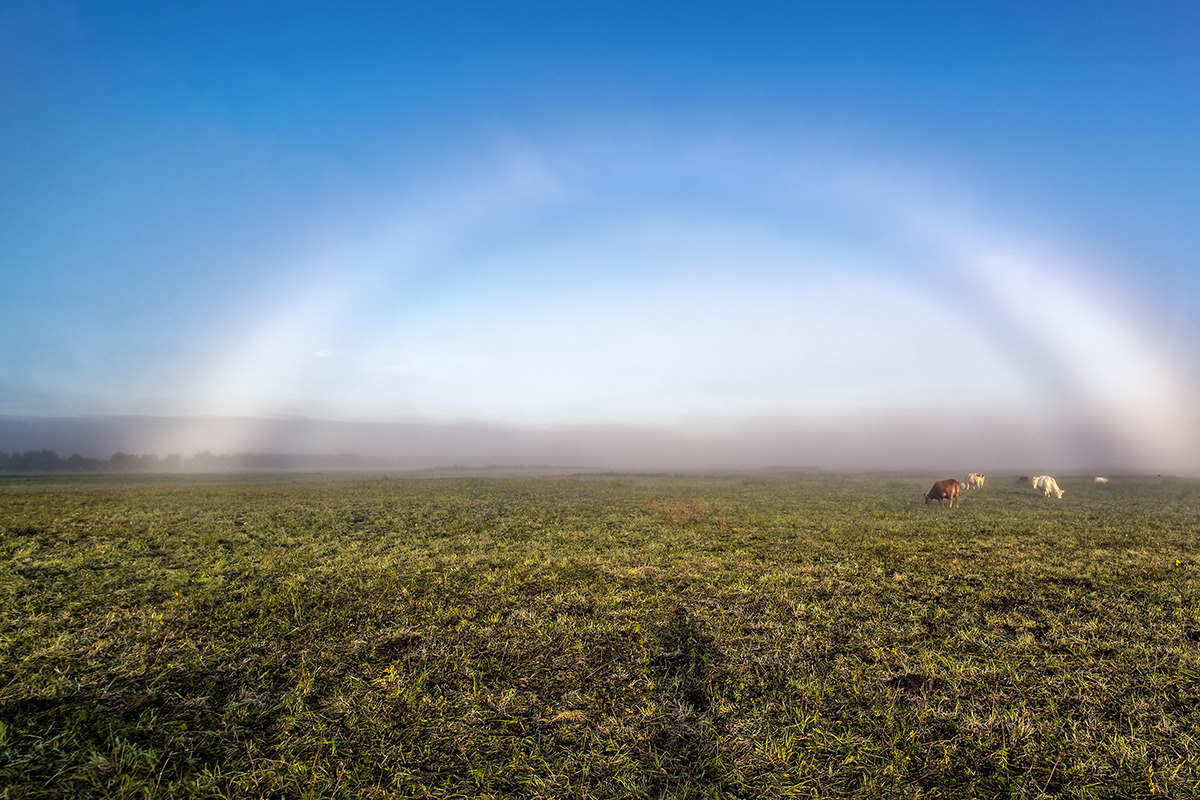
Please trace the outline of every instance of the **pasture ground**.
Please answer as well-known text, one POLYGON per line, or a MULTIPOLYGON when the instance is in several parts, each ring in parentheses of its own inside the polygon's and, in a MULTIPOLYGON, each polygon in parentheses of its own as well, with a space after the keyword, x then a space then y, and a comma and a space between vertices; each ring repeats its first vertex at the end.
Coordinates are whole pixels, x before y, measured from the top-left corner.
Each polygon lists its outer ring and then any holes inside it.
POLYGON ((1066 476, 1060 501, 994 476, 953 510, 922 504, 934 476, 745 475, 456 477, 313 475, 4 478, 0 488, 0 798, 344 797, 1107 798, 1200 796, 1200 480, 1114 478, 1107 486, 1066 476))

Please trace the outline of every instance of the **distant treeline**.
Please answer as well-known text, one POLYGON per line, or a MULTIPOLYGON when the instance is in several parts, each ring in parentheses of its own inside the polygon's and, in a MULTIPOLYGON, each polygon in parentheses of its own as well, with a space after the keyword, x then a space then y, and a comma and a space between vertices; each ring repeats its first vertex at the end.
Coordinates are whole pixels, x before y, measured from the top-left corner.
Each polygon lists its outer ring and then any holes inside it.
POLYGON ((32 450, 21 453, 6 453, 0 450, 0 473, 85 472, 177 472, 345 470, 374 468, 381 465, 354 455, 315 455, 260 453, 239 453, 215 455, 205 450, 187 459, 176 453, 161 458, 155 454, 136 455, 119 452, 106 459, 90 458, 77 454, 64 458, 52 450, 32 450))

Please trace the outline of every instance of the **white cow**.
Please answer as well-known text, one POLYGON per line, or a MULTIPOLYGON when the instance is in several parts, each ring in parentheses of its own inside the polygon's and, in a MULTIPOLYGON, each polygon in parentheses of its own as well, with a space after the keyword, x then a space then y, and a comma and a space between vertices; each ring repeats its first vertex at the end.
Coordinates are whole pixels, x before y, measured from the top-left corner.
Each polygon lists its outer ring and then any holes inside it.
POLYGON ((1033 478, 1033 486, 1035 490, 1043 490, 1048 498, 1053 492, 1059 500, 1062 497, 1065 491, 1059 488, 1054 478, 1050 476, 1043 475, 1033 478))
POLYGON ((1093 479, 1097 483, 1102 483, 1100 484, 1108 483, 1109 479, 1106 477, 1102 477, 1098 476, 1093 479))
POLYGON ((967 486, 969 488, 982 488, 985 481, 985 476, 980 473, 970 473, 968 477, 967 486))

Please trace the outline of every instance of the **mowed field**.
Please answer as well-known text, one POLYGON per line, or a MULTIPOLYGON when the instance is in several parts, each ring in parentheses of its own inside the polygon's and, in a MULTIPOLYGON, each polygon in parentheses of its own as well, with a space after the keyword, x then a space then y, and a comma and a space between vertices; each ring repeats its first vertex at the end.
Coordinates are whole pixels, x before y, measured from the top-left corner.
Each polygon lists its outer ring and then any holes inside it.
POLYGON ((1200 480, 1114 476, 1109 485, 1058 475, 1064 499, 1047 498, 998 475, 952 510, 922 500, 935 476, 740 475, 501 476, 271 475, 0 478, 0 798, 41 797, 524 797, 887 798, 1200 796, 1200 480))

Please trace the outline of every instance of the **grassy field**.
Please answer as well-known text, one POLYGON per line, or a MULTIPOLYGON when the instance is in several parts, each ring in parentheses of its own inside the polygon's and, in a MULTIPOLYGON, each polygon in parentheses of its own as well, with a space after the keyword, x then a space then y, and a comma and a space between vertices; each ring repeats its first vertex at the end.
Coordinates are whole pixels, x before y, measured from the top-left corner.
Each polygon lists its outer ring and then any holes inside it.
POLYGON ((934 477, 790 475, 609 475, 423 478, 376 475, 6 478, 0 484, 0 797, 473 797, 866 797, 1200 797, 1200 480, 1060 478, 1066 496, 1055 501, 996 476, 953 510, 921 502, 934 477))

